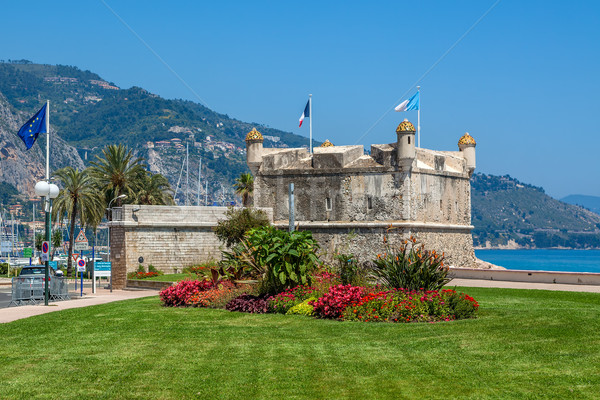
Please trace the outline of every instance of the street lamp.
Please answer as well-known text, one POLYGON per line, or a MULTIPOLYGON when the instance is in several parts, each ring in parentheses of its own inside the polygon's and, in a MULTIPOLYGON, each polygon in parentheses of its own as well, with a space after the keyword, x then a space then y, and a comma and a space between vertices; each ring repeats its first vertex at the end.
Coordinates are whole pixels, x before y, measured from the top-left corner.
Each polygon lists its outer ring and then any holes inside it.
MULTIPOLYGON (((57 197, 60 191, 57 185, 50 183, 47 181, 38 181, 35 186, 35 191, 36 195, 44 198, 45 208, 44 207, 45 215, 45 239, 51 246, 51 234, 50 230, 51 220, 51 200, 57 197)), ((48 284, 49 280, 49 258, 45 262, 45 282, 44 291, 45 305, 48 306, 49 296, 48 284)), ((48 254, 50 254, 50 248, 49 246, 48 254)))
MULTIPOLYGON (((111 206, 112 202, 118 199, 123 199, 127 197, 127 195, 126 194, 122 194, 110 200, 110 201, 106 210, 111 212, 110 213, 110 221, 108 222, 112 221, 112 211, 111 206)), ((109 222, 108 235, 108 261, 111 262, 110 253, 110 234, 111 230, 109 222)), ((113 287, 112 283, 113 273, 112 262, 111 264, 110 285, 110 291, 112 294, 113 287)))

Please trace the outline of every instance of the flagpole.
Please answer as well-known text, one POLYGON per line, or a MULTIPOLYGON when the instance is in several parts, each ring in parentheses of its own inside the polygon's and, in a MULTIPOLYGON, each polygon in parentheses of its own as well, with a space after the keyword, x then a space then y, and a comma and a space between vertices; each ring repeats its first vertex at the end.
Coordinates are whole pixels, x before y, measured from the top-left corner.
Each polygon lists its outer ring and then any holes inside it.
POLYGON ((309 150, 311 155, 313 153, 312 142, 312 94, 309 94, 309 141, 309 150))
POLYGON ((420 101, 420 86, 417 86, 418 94, 419 92, 418 99, 419 98, 418 117, 417 125, 418 139, 418 143, 417 147, 419 148, 421 147, 420 142, 420 132, 421 128, 420 123, 420 108, 421 110, 420 101))
POLYGON ((49 100, 47 100, 46 109, 46 137, 47 141, 46 152, 46 181, 50 182, 49 181, 50 177, 49 170, 50 170, 49 166, 50 146, 49 148, 50 140, 50 135, 49 114, 49 100))
MULTIPOLYGON (((50 194, 49 191, 45 198, 45 239, 48 243, 48 255, 50 254, 51 234, 51 215, 50 194)), ((49 117, 49 100, 47 100, 45 117, 46 119, 46 143, 46 181, 49 186, 50 183, 49 162, 50 150, 50 140, 49 117)), ((47 258, 45 262, 44 298, 44 302, 45 306, 48 306, 49 298, 49 290, 48 283, 50 279, 49 274, 49 258, 47 258)))

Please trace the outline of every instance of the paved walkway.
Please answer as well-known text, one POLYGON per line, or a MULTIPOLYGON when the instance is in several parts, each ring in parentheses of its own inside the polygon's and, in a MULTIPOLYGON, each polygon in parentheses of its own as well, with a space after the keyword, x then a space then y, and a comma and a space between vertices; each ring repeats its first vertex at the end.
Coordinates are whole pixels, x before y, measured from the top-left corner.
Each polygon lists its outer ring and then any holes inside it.
POLYGON ((545 283, 518 282, 508 281, 487 280, 469 279, 458 279, 458 278, 451 281, 448 286, 482 287, 495 288, 535 289, 542 290, 568 291, 600 293, 600 286, 592 285, 561 284, 545 283))
POLYGON ((47 306, 41 305, 14 306, 0 309, 0 323, 5 323, 51 312, 108 303, 116 301, 140 298, 158 295, 159 290, 148 290, 144 289, 132 290, 115 290, 111 293, 108 289, 98 288, 96 293, 92 294, 90 289, 83 289, 90 293, 84 292, 84 296, 80 297, 70 292, 71 300, 52 302, 47 306))

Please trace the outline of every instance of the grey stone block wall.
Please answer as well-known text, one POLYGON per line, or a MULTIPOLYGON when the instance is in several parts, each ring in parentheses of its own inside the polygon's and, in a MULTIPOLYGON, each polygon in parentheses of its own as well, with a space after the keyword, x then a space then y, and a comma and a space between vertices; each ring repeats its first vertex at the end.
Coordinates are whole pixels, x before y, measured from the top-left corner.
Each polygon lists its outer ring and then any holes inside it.
MULTIPOLYGON (((110 223, 111 235, 111 260, 113 268, 113 287, 119 289, 125 286, 127 273, 136 271, 141 263, 146 269, 151 265, 166 273, 181 272, 185 267, 220 258, 222 245, 212 230, 220 219, 225 219, 224 214, 228 207, 207 207, 147 206, 125 205, 120 213, 116 213, 120 218, 110 223)), ((272 209, 264 209, 268 216, 272 220, 272 209)))
MULTIPOLYGON (((456 225, 449 225, 445 226, 430 224, 395 223, 387 225, 374 223, 318 224, 298 223, 298 230, 310 230, 321 247, 321 257, 323 261, 332 262, 334 253, 354 254, 361 262, 372 260, 389 250, 398 249, 402 241, 414 236, 419 244, 424 244, 426 249, 444 253, 447 264, 457 267, 472 267, 476 264, 470 228, 456 225)), ((286 227, 282 224, 277 224, 281 229, 286 227)))

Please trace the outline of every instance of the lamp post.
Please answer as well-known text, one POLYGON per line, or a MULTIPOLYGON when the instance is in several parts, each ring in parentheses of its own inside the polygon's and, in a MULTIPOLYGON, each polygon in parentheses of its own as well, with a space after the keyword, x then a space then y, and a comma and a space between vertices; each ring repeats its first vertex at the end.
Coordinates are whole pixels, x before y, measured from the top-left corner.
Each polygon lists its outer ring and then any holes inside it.
MULTIPOLYGON (((35 186, 35 194, 44 198, 45 209, 44 207, 45 215, 45 239, 51 246, 51 232, 50 228, 51 222, 51 200, 57 197, 59 193, 59 189, 58 186, 47 181, 38 181, 35 186)), ((45 305, 48 306, 49 296, 48 284, 49 280, 49 260, 45 260, 45 278, 44 293, 45 305)), ((48 254, 50 254, 50 248, 49 246, 48 254)))
MULTIPOLYGON (((118 199, 123 199, 127 197, 127 195, 123 194, 121 194, 110 201, 106 210, 110 212, 110 220, 108 226, 108 261, 111 262, 110 253, 110 244, 111 230, 110 223, 112 220, 112 211, 111 206, 112 202, 118 199)), ((113 287, 113 283, 112 285, 113 279, 113 273, 112 262, 111 264, 110 285, 110 291, 112 294, 113 287)))

